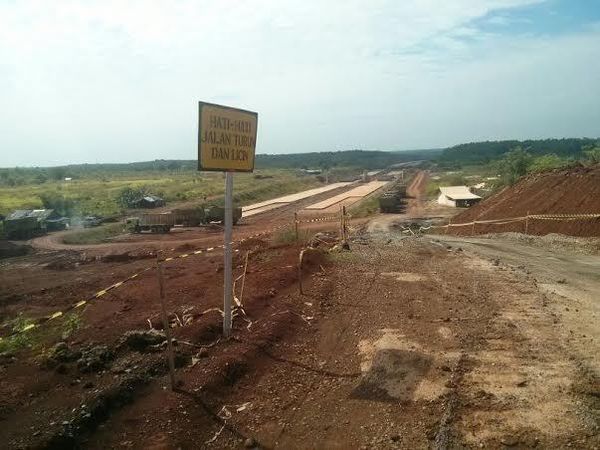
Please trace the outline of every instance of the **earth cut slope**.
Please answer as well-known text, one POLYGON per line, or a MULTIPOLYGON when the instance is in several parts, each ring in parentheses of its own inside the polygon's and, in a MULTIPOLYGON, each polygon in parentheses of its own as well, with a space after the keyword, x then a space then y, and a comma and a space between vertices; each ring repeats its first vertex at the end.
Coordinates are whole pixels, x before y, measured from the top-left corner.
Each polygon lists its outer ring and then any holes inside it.
MULTIPOLYGON (((467 223, 477 220, 490 220, 520 217, 530 214, 600 214, 600 164, 588 167, 578 167, 533 174, 524 177, 515 184, 504 189, 454 217, 452 223, 467 223)), ((544 235, 550 233, 559 233, 577 236, 600 236, 600 218, 566 221, 544 220, 529 220, 528 234, 544 235)), ((493 232, 524 231, 525 221, 501 225, 489 225, 477 224, 475 234, 493 232)), ((452 233, 473 233, 470 226, 451 229, 452 233)))

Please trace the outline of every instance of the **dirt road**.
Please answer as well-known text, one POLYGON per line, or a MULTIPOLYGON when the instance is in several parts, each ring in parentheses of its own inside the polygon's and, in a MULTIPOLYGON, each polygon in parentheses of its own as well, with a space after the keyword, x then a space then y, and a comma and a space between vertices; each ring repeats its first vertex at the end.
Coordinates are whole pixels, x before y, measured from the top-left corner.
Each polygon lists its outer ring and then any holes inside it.
MULTIPOLYGON (((150 234, 143 234, 139 235, 125 234, 115 237, 109 242, 98 244, 82 244, 72 245, 63 243, 64 236, 73 231, 65 231, 53 233, 29 241, 30 245, 36 249, 40 250, 61 251, 65 250, 84 251, 90 254, 99 255, 110 253, 136 252, 152 250, 167 250, 177 246, 190 245, 197 247, 208 247, 222 243, 223 229, 218 225, 213 225, 209 227, 175 228, 169 233, 164 235, 150 234)), ((242 222, 234 228, 234 240, 238 241, 249 236, 270 231, 278 227, 292 224, 294 212, 301 210, 316 201, 321 201, 344 192, 352 188, 352 183, 336 183, 335 188, 324 191, 320 190, 314 194, 296 201, 292 201, 275 209, 269 209, 250 217, 244 218, 242 222)))
MULTIPOLYGON (((216 395, 204 391, 200 375, 210 366, 203 362, 185 372, 185 391, 200 393, 190 397, 157 390, 147 391, 145 398, 116 414, 87 444, 92 448, 132 447, 137 448, 241 448, 245 440, 263 448, 507 448, 592 448, 598 445, 598 374, 590 364, 595 350, 574 344, 590 340, 578 335, 567 338, 564 330, 572 330, 572 317, 539 290, 534 278, 524 272, 426 239, 410 238, 392 242, 368 234, 354 236, 351 252, 339 253, 306 283, 306 295, 288 291, 284 303, 272 305, 282 311, 293 306, 301 320, 289 325, 287 334, 279 340, 260 345, 252 361, 244 360, 244 375, 216 395)), ((248 334, 237 334, 236 342, 255 350, 248 334)))
POLYGON ((575 253, 562 248, 554 249, 527 245, 497 236, 493 238, 463 238, 441 235, 434 237, 435 241, 446 243, 455 247, 459 247, 471 254, 478 255, 533 278, 539 290, 551 299, 550 304, 558 315, 565 316, 570 325, 568 329, 563 329, 564 337, 572 349, 577 349, 583 359, 600 374, 600 359, 596 357, 600 352, 600 328, 597 323, 600 316, 600 256, 575 253))

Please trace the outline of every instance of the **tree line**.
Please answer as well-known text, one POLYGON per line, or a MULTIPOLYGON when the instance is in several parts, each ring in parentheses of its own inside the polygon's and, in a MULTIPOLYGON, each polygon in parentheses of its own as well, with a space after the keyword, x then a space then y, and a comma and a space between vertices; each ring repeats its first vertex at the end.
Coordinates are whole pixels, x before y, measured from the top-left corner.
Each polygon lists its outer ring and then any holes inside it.
POLYGON ((505 154, 519 147, 532 156, 539 156, 552 154, 562 158, 571 158, 578 159, 584 156, 584 151, 592 147, 600 146, 598 139, 582 138, 566 138, 562 139, 525 140, 523 141, 515 140, 491 141, 466 143, 444 149, 438 159, 441 164, 451 165, 452 164, 483 164, 501 159, 505 154))

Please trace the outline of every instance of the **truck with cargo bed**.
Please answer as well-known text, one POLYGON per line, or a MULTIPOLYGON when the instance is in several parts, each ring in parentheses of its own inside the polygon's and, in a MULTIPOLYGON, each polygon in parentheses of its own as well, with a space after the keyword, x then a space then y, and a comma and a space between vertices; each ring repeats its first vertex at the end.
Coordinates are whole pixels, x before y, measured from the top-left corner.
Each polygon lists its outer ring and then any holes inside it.
MULTIPOLYGON (((163 213, 146 213, 136 217, 132 217, 127 219, 126 223, 129 229, 134 233, 148 232, 157 233, 168 233, 174 226, 194 227, 216 222, 224 223, 224 207, 212 206, 204 208, 176 209, 172 211, 163 213)), ((242 215, 242 207, 234 207, 232 213, 233 225, 237 224, 242 215)))

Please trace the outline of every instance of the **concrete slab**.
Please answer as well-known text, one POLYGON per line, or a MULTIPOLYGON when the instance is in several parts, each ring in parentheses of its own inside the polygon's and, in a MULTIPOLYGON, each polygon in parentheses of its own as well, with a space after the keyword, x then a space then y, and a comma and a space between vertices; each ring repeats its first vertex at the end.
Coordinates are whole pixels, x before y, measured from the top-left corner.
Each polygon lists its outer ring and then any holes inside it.
POLYGON ((360 185, 353 189, 320 202, 316 203, 305 208, 307 210, 324 210, 348 199, 355 199, 353 203, 383 187, 389 183, 386 181, 374 181, 360 185))
POLYGON ((284 206, 290 203, 294 202, 319 194, 340 188, 352 184, 351 182, 337 182, 339 183, 334 183, 324 186, 284 196, 246 206, 242 207, 242 217, 247 217, 284 206))

